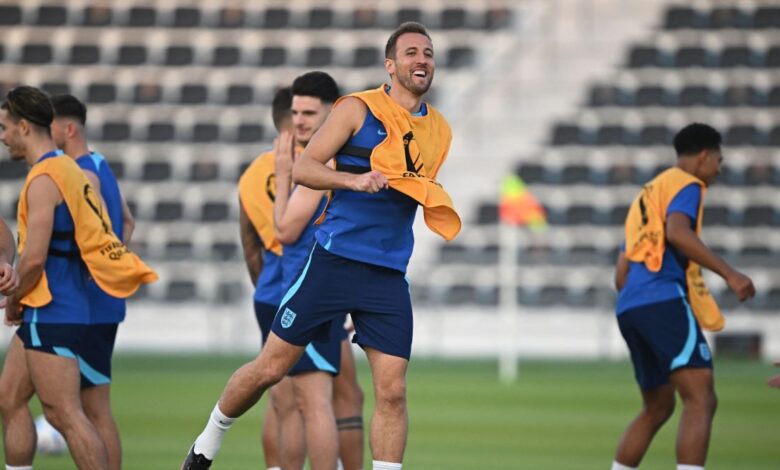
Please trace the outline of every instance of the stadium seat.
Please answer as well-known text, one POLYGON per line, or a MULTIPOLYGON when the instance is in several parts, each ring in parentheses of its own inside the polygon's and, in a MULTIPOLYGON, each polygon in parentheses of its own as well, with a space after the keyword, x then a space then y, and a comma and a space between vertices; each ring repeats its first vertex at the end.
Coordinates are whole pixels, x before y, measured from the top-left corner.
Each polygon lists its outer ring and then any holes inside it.
POLYGON ((710 204, 704 206, 703 219, 707 225, 729 225, 730 213, 729 209, 724 206, 710 204))
POLYGON ((471 47, 454 47, 447 50, 445 66, 451 68, 461 68, 471 66, 474 62, 474 51, 471 47))
POLYGON ((27 173, 27 168, 25 164, 17 162, 12 161, 5 158, 0 160, 0 179, 15 180, 20 180, 24 178, 27 173))
POLYGON ((311 29, 325 29, 333 26, 333 11, 328 8, 323 8, 313 8, 309 11, 308 18, 307 27, 311 29))
POLYGON ((362 46, 355 49, 354 53, 352 66, 357 67, 367 67, 374 66, 380 63, 381 54, 378 48, 365 46, 362 46))
POLYGON ((662 65, 659 59, 660 52, 656 47, 650 46, 639 46, 631 49, 628 64, 632 68, 653 67, 662 65))
POLYGON ((512 22, 513 18, 512 12, 506 8, 497 7, 488 9, 485 13, 483 28, 487 30, 496 30, 509 27, 512 22))
POLYGON ((221 28, 227 28, 231 29, 243 27, 245 25, 246 17, 246 13, 244 9, 235 7, 228 7, 220 9, 219 13, 217 26, 221 28))
POLYGON ((226 261, 238 259, 240 252, 239 246, 234 241, 217 241, 212 244, 211 249, 211 256, 213 260, 222 261, 226 261))
POLYGON ((10 5, 6 4, 4 5, 0 5, 0 25, 17 25, 21 23, 22 19, 22 10, 20 6, 16 5, 10 5))
POLYGON ((134 87, 133 96, 133 102, 137 104, 152 104, 161 102, 162 98, 162 89, 159 84, 151 83, 145 83, 143 84, 139 84, 134 87))
POLYGON ((467 27, 467 11, 461 8, 447 8, 441 11, 440 29, 448 30, 463 29, 467 27))
POLYGON ((180 100, 181 104, 188 105, 202 104, 208 102, 208 89, 205 85, 192 83, 182 85, 180 93, 180 100))
POLYGON ((580 130, 579 126, 568 124, 558 124, 553 128, 552 143, 554 145, 564 145, 579 144, 581 140, 580 137, 580 130))
POLYGON ((41 5, 38 9, 36 20, 36 24, 40 26, 61 26, 67 23, 68 12, 65 6, 53 5, 48 4, 46 5, 41 5))
POLYGON ((214 49, 211 64, 214 66, 222 67, 227 66, 234 66, 240 63, 241 57, 241 50, 235 46, 219 46, 214 49))
POLYGON ((492 225, 498 223, 498 206, 494 203, 484 203, 484 202, 479 205, 477 214, 477 218, 476 223, 482 225, 492 225))
POLYGON ((197 143, 206 143, 218 141, 220 137, 220 129, 218 124, 214 123, 196 123, 193 128, 191 137, 191 141, 197 143))
POLYGON ((219 165, 214 162, 196 162, 191 165, 190 169, 189 178, 192 181, 197 182, 214 181, 219 179, 219 165))
POLYGON ((750 67, 756 65, 757 61, 752 49, 746 46, 729 46, 722 50, 720 55, 719 66, 722 67, 750 67))
POLYGON ((182 66, 191 65, 194 60, 194 52, 192 48, 188 46, 170 46, 166 48, 165 57, 165 65, 170 66, 182 66))
POLYGON ((118 160, 108 160, 109 165, 116 178, 120 180, 125 177, 125 165, 122 161, 118 160))
POLYGON ((749 206, 744 212, 742 219, 743 225, 747 227, 757 227, 771 225, 776 225, 775 216, 775 211, 773 207, 768 205, 761 205, 759 206, 749 206))
POLYGON ((75 65, 93 65, 100 62, 100 50, 97 46, 88 44, 75 44, 70 50, 69 63, 75 65))
POLYGON ((112 21, 112 9, 106 6, 88 6, 83 11, 81 25, 89 27, 97 27, 110 25, 112 21))
POLYGON ((164 254, 167 259, 174 260, 193 259, 193 243, 189 240, 168 240, 165 245, 164 254))
POLYGON ((706 106, 712 104, 712 97, 708 87, 700 85, 695 85, 693 86, 687 86, 681 90, 678 96, 677 104, 680 106, 706 106))
POLYGON ((378 14, 376 9, 361 5, 354 10, 352 17, 352 26, 356 29, 370 29, 378 27, 378 14))
POLYGON ((102 129, 101 140, 110 142, 127 141, 130 137, 130 125, 126 122, 111 121, 103 123, 102 129))
POLYGON ((32 64, 34 65, 50 63, 53 57, 52 47, 47 44, 34 44, 25 44, 22 48, 22 52, 21 63, 26 64, 32 64))
POLYGON ((155 205, 154 212, 154 220, 159 221, 170 221, 182 219, 184 212, 182 202, 178 201, 160 201, 155 205))
POLYGON ((201 12, 199 8, 185 7, 178 7, 174 9, 172 27, 191 28, 197 27, 200 23, 201 19, 201 12))
POLYGON ((237 140, 240 143, 251 143, 258 142, 262 141, 263 137, 263 129, 262 125, 249 123, 243 123, 238 127, 237 140))
POLYGON ((230 207, 226 202, 218 201, 210 201, 203 204, 201 215, 201 221, 206 222, 214 222, 226 220, 230 219, 230 207))
POLYGON ((780 67, 780 46, 771 46, 767 51, 764 60, 764 66, 771 68, 776 68, 780 67))
POLYGON ((286 63, 287 56, 287 52, 285 48, 276 46, 271 46, 261 48, 259 65, 262 67, 275 67, 283 65, 286 63))
POLYGON ((173 141, 176 136, 176 130, 174 125, 169 122, 150 122, 147 129, 146 140, 150 142, 166 142, 173 141))
POLYGON ((316 46, 307 50, 306 65, 308 67, 323 67, 331 65, 333 61, 333 51, 330 47, 316 46))
POLYGON ((245 289, 243 283, 232 281, 222 281, 218 283, 213 301, 220 304, 227 304, 232 303, 244 296, 245 289))
POLYGON ((671 143, 673 136, 673 132, 665 126, 657 125, 653 125, 649 126, 646 126, 639 130, 639 144, 644 146, 649 145, 667 145, 671 143))
POLYGON ((165 292, 165 296, 164 300, 172 302, 195 301, 199 299, 197 286, 192 280, 174 280, 169 283, 165 292))
POLYGON ((50 95, 70 93, 70 87, 68 83, 64 82, 53 82, 45 82, 41 84, 41 88, 45 91, 50 95))
POLYGON ((695 28, 701 25, 702 19, 698 12, 694 9, 690 7, 679 6, 675 6, 666 10, 666 14, 664 24, 664 29, 684 29, 695 28))
POLYGON ((246 105, 254 103, 254 89, 248 85, 230 85, 227 90, 225 103, 229 105, 246 105))
POLYGON ((707 25, 709 29, 724 29, 728 28, 739 29, 744 29, 752 27, 752 19, 744 10, 733 7, 716 7, 709 10, 709 17, 707 21, 707 25))
POLYGON ((772 6, 762 6, 754 9, 753 22, 753 26, 760 29, 771 28, 775 29, 779 27, 780 23, 780 7, 772 6))
POLYGON ((150 182, 169 180, 171 178, 172 172, 171 164, 165 161, 154 161, 150 162, 145 162, 142 167, 142 180, 150 182))
POLYGON ((675 54, 674 63, 676 67, 707 67, 712 61, 712 56, 705 48, 696 46, 687 46, 679 48, 675 54))
POLYGON ((86 100, 89 103, 108 103, 115 102, 117 98, 117 91, 116 86, 112 83, 93 83, 88 86, 86 100))
POLYGON ((545 180, 545 168, 542 164, 524 163, 519 166, 517 170, 517 174, 528 184, 540 183, 545 180))
POLYGON ((156 25, 156 11, 154 8, 137 6, 135 7, 131 7, 128 12, 126 21, 126 25, 132 27, 150 27, 156 25))
POLYGON ((268 8, 265 13, 265 20, 263 26, 268 29, 280 29, 290 27, 290 11, 285 8, 268 8))
POLYGON ((148 54, 145 47, 140 45, 124 45, 119 48, 117 60, 117 65, 140 65, 146 63, 148 54))

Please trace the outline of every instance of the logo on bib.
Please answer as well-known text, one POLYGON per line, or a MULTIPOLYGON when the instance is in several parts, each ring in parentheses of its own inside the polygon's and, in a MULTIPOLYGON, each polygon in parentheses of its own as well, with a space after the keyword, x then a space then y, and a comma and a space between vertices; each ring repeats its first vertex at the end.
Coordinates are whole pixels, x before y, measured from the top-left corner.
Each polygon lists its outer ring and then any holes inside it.
POLYGON ((286 329, 290 327, 293 323, 297 315, 290 308, 286 308, 282 315, 281 319, 281 323, 282 327, 286 329))
POLYGON ((711 353, 706 342, 703 342, 699 344, 699 351, 701 356, 705 361, 709 361, 711 358, 711 353))

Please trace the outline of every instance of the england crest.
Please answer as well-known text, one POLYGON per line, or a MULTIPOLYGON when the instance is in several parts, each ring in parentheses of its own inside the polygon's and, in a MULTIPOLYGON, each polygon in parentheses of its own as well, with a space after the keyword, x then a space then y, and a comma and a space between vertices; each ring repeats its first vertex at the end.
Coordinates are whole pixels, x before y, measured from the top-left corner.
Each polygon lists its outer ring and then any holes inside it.
POLYGON ((286 308, 282 315, 281 320, 281 326, 286 329, 290 327, 293 323, 296 317, 296 313, 290 309, 286 308))

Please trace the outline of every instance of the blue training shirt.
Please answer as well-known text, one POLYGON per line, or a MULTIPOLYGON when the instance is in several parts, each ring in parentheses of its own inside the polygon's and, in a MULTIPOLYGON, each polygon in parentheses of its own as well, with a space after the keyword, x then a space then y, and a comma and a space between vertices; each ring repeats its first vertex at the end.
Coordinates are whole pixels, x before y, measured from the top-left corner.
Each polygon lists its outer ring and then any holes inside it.
MULTIPOLYGON (((388 189, 372 194, 347 190, 335 190, 324 220, 315 234, 317 242, 328 251, 342 257, 405 272, 414 247, 413 225, 418 205, 415 200, 393 189, 388 189)), ((372 150, 386 138, 386 130, 380 121, 367 109, 365 120, 361 128, 335 156, 337 168, 345 171, 364 172, 370 171, 370 159, 346 153, 344 149, 351 147, 372 150)), ((427 115, 427 108, 424 102, 420 112, 414 115, 419 117, 427 115)))
POLYGON ((300 235, 297 241, 288 245, 283 245, 282 264, 282 292, 287 292, 290 288, 301 275, 310 253, 314 245, 314 235, 317 228, 314 223, 323 211, 327 202, 327 198, 323 197, 312 217, 300 235))
POLYGON ((254 301, 277 308, 281 301, 283 293, 282 284, 282 257, 275 254, 269 250, 265 250, 263 256, 263 267, 257 281, 254 296, 254 301))
MULTIPOLYGON (((121 194, 118 183, 114 174, 104 156, 96 151, 77 157, 76 162, 82 169, 90 171, 98 176, 101 188, 101 196, 105 202, 108 215, 111 221, 113 230, 120 240, 124 240, 124 224, 121 194)), ((124 320, 126 313, 126 300, 111 296, 100 289, 93 279, 89 279, 88 290, 91 311, 90 324, 109 324, 118 323, 124 320)))
MULTIPOLYGON (((52 236, 50 241, 48 254, 44 268, 52 298, 51 302, 45 306, 36 308, 24 307, 24 321, 30 323, 67 324, 89 324, 90 310, 87 294, 87 289, 89 274, 86 266, 81 259, 79 250, 74 237, 75 225, 67 205, 63 202, 55 207, 52 236)), ((59 155, 55 152, 49 152, 41 157, 38 162, 59 155)))
MULTIPOLYGON (((616 307, 617 316, 631 309, 680 297, 680 286, 683 292, 687 291, 686 271, 689 259, 677 251, 671 244, 667 243, 664 251, 661 269, 657 272, 650 272, 643 263, 630 262, 625 285, 618 295, 616 307)), ((699 207, 701 200, 701 188, 697 183, 692 183, 678 192, 667 208, 667 217, 674 212, 683 213, 691 219, 691 227, 695 230, 697 223, 699 207)))

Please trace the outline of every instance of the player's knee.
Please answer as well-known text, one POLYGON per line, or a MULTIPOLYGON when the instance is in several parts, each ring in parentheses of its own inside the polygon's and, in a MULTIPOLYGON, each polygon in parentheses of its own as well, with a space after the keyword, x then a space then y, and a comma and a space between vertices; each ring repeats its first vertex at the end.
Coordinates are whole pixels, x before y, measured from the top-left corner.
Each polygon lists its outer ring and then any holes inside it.
POLYGON ((665 400, 648 404, 645 405, 645 412, 656 426, 662 426, 672 415, 675 408, 675 402, 673 397, 669 400, 665 400))
POLYGON ((384 383, 382 387, 377 388, 376 396, 377 406, 396 410, 405 408, 406 404, 406 384, 403 378, 384 383))

